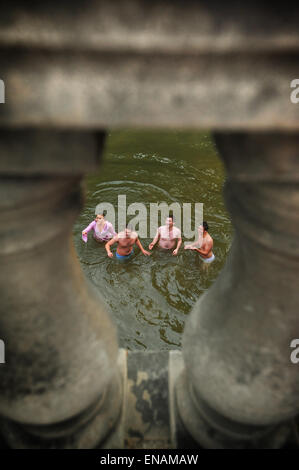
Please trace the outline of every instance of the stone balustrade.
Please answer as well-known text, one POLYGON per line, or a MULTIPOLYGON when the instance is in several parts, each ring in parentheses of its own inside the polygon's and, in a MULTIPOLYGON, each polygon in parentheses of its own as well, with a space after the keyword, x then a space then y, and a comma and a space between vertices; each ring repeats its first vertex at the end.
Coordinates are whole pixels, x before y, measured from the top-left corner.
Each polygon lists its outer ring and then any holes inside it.
POLYGON ((228 448, 283 447, 291 440, 295 417, 298 413, 298 368, 290 362, 290 341, 299 334, 297 285, 299 266, 299 189, 299 105, 290 101, 290 82, 299 76, 297 6, 285 4, 269 9, 264 1, 237 6, 236 2, 185 2, 132 0, 73 2, 71 10, 67 2, 10 2, 0 14, 0 77, 5 85, 5 103, 0 105, 0 288, 1 292, 0 337, 5 343, 5 364, 0 364, 0 429, 4 446, 23 448, 120 448, 189 447, 228 448), (131 353, 118 349, 116 332, 102 298, 85 279, 71 241, 72 225, 82 206, 84 174, 98 168, 105 130, 121 126, 207 128, 212 130, 227 172, 225 197, 236 233, 226 265, 214 285, 201 297, 191 313, 184 332, 183 351, 131 353))

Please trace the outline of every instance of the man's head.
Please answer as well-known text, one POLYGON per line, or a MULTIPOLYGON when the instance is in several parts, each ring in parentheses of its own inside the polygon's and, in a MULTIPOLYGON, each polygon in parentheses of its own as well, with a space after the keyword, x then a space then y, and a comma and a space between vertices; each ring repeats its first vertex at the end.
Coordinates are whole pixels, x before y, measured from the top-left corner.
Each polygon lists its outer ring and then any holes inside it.
POLYGON ((208 223, 205 221, 203 221, 202 225, 200 225, 198 229, 199 233, 203 234, 204 233, 208 231, 209 229, 208 223))
POLYGON ((125 236, 130 237, 130 235, 132 231, 132 230, 129 223, 126 225, 125 231, 123 232, 125 232, 125 236))
POLYGON ((165 223, 166 223, 167 226, 172 227, 173 225, 173 215, 169 215, 166 219, 165 223))

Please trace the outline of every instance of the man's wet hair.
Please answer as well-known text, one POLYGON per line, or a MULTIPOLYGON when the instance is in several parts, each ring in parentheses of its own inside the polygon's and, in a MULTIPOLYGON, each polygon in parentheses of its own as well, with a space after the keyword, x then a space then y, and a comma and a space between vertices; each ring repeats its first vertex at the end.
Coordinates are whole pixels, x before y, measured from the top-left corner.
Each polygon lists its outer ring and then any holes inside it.
POLYGON ((171 218, 173 222, 174 218, 174 217, 172 213, 170 213, 169 215, 168 213, 168 218, 171 218))
POLYGON ((203 221, 203 224, 202 224, 205 231, 208 231, 209 229, 208 223, 205 221, 203 221))

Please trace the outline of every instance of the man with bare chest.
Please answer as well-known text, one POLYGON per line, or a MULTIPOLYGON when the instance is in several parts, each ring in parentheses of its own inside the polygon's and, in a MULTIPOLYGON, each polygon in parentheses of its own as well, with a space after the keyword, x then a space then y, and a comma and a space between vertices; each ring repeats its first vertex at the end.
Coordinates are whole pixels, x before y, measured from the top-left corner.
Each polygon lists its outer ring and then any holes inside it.
POLYGON ((173 250, 172 254, 176 256, 180 247, 182 243, 181 233, 179 229, 173 225, 173 216, 169 216, 166 220, 166 225, 159 227, 155 236, 155 237, 148 247, 151 251, 158 241, 158 246, 163 249, 168 250, 173 250))
POLYGON ((124 231, 120 232, 105 245, 108 257, 112 258, 113 254, 110 249, 113 244, 117 243, 116 258, 124 260, 130 258, 133 253, 133 248, 135 244, 139 247, 142 253, 147 256, 151 254, 143 248, 136 232, 132 231, 127 226, 124 231))
POLYGON ((213 240, 209 233, 208 234, 209 226, 205 220, 202 225, 199 226, 198 231, 198 240, 191 244, 184 246, 185 250, 190 249, 194 250, 198 252, 202 260, 206 263, 210 263, 216 258, 212 250, 213 248, 213 240))

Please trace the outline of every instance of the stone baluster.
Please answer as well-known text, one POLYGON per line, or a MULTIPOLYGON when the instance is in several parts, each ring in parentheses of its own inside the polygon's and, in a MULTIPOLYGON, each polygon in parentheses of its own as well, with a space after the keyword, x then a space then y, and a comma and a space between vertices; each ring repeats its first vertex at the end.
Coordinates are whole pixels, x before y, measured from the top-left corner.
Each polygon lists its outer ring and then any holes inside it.
POLYGON ((290 344, 292 339, 299 337, 299 298, 298 294, 299 250, 299 135, 294 133, 262 133, 238 133, 216 134, 216 141, 227 170, 227 180, 225 186, 225 197, 235 230, 234 240, 225 266, 216 282, 200 299, 195 306, 186 325, 183 342, 184 368, 176 383, 176 400, 180 418, 188 432, 201 447, 220 448, 282 447, 289 432, 289 422, 299 411, 299 368, 290 361, 290 344))
POLYGON ((120 375, 117 366, 118 351, 116 334, 101 296, 86 280, 81 270, 72 242, 72 227, 82 205, 81 179, 84 173, 96 167, 97 153, 97 144, 102 142, 102 134, 89 132, 2 130, 0 142, 0 221, 0 282, 1 296, 0 337, 5 343, 5 364, 0 365, 0 427, 2 435, 8 446, 20 448, 87 448, 102 445, 115 425, 120 414, 122 390, 120 375))

